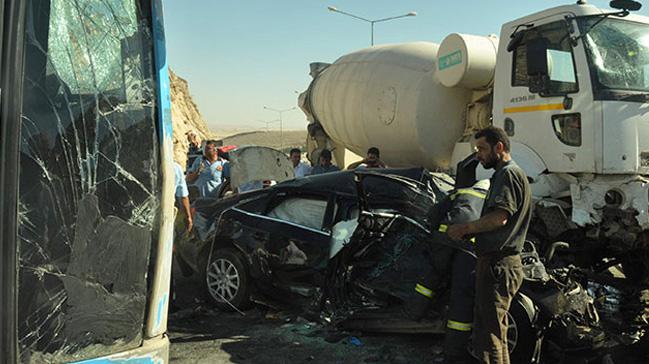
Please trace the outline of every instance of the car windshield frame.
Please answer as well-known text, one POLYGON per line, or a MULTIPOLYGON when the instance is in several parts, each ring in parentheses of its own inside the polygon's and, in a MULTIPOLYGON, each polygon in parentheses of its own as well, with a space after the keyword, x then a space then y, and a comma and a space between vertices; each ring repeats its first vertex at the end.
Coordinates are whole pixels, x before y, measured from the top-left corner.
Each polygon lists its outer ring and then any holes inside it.
POLYGON ((593 17, 578 19, 579 28, 581 33, 588 32, 582 37, 592 81, 595 100, 618 100, 646 102, 649 94, 649 24, 630 20, 610 17, 604 19, 593 17))
POLYGON ((397 196, 401 197, 399 206, 394 206, 388 210, 393 212, 413 220, 418 224, 427 229, 431 229, 430 218, 432 215, 432 211, 438 203, 436 194, 432 191, 431 187, 417 181, 408 178, 395 175, 375 173, 368 171, 359 171, 354 173, 358 177, 357 184, 358 191, 357 196, 359 203, 359 211, 367 211, 375 213, 388 212, 385 208, 386 202, 397 196), (387 188, 391 183, 393 187, 387 188), (382 185, 381 189, 376 187, 382 185), (377 186, 376 182, 380 182, 377 186))

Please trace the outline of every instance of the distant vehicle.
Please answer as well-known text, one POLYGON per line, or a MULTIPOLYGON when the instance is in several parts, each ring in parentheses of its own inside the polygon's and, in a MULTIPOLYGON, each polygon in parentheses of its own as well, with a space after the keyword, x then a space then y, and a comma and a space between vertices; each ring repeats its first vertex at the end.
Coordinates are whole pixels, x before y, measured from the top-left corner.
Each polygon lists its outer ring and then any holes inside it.
POLYGON ((50 363, 73 362, 110 363, 167 363, 169 346, 166 329, 173 232, 173 200, 172 127, 161 0, 7 0, 2 2, 1 93, 0 206, 0 363, 50 363))

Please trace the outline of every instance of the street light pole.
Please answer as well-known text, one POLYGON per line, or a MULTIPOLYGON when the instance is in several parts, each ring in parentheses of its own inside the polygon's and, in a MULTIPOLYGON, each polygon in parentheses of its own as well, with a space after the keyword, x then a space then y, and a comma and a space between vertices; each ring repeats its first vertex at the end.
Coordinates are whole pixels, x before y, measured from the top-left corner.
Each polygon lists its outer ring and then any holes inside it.
POLYGON ((266 121, 262 120, 257 120, 258 122, 265 123, 266 125, 266 131, 269 132, 269 124, 277 122, 279 122, 279 119, 275 119, 277 120, 266 121))
POLYGON ((413 11, 406 14, 385 18, 373 20, 368 19, 349 13, 340 10, 330 5, 328 8, 329 11, 335 12, 352 17, 356 19, 370 23, 371 27, 371 46, 375 45, 374 44, 374 24, 377 23, 407 17, 412 17, 417 15, 417 13, 413 11))
POLYGON ((279 114, 280 132, 280 151, 283 147, 283 119, 282 115, 284 112, 291 111, 297 109, 297 107, 294 107, 286 109, 277 109, 266 106, 264 106, 264 109, 276 112, 279 114))

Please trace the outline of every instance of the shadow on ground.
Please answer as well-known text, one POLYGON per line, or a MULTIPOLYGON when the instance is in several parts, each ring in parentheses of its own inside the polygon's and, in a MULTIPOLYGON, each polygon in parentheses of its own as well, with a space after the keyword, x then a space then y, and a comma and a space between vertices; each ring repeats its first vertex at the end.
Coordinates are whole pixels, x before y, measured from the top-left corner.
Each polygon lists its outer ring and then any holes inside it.
POLYGON ((177 281, 177 303, 179 310, 169 316, 169 334, 171 342, 170 359, 172 363, 266 363, 270 364, 289 363, 414 363, 429 363, 433 361, 433 353, 441 342, 441 337, 429 335, 363 335, 359 333, 332 330, 302 318, 298 312, 278 311, 259 306, 245 312, 245 316, 235 312, 221 312, 212 308, 204 300, 200 284, 191 278, 180 277, 177 281))

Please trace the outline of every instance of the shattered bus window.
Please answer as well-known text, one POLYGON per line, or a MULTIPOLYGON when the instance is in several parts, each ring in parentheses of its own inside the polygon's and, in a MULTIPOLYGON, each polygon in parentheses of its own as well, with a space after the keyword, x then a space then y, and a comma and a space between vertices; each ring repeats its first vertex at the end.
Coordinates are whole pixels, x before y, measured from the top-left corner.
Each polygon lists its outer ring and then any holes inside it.
POLYGON ((20 154, 19 251, 19 348, 22 362, 51 362, 78 360, 137 347, 141 343, 147 295, 147 276, 152 247, 156 246, 157 232, 154 224, 160 197, 159 159, 153 90, 152 38, 146 23, 148 6, 135 0, 95 0, 91 1, 31 0, 27 5, 20 154))

